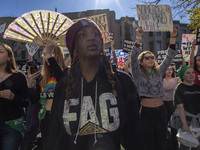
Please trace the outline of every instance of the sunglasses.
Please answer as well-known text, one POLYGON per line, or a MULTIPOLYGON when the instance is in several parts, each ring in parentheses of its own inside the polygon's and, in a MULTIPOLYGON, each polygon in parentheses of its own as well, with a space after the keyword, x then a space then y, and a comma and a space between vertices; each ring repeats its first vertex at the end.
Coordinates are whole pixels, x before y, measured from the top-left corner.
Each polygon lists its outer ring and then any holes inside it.
POLYGON ((145 56, 143 57, 147 60, 152 59, 153 61, 154 57, 155 56, 145 56))

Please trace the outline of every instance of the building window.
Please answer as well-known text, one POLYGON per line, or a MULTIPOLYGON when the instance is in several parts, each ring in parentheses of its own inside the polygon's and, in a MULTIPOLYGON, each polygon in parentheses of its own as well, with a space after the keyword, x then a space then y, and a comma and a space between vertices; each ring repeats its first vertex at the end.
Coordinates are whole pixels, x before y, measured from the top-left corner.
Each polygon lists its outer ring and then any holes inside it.
POLYGON ((178 49, 179 49, 179 45, 178 41, 175 45, 175 48, 178 49))
POLYGON ((156 43, 156 47, 157 51, 161 50, 161 41, 157 41, 156 43))
POLYGON ((149 32, 149 36, 153 36, 153 32, 149 32))
POLYGON ((21 50, 21 59, 26 59, 26 53, 24 49, 22 52, 21 50))
POLYGON ((155 43, 151 42, 150 43, 150 51, 153 51, 154 47, 153 44, 155 43))
MULTIPOLYGON (((179 31, 178 27, 176 27, 177 31, 179 31)), ((178 33, 180 32, 178 32, 176 37, 178 37, 178 33)))
POLYGON ((161 36, 161 32, 156 32, 156 36, 161 36))
POLYGON ((15 58, 18 57, 18 54, 16 50, 14 53, 14 56, 15 58))
POLYGON ((184 29, 182 29, 182 34, 186 34, 186 30, 184 29))
POLYGON ((130 25, 130 34, 132 37, 133 33, 133 27, 134 26, 130 25))

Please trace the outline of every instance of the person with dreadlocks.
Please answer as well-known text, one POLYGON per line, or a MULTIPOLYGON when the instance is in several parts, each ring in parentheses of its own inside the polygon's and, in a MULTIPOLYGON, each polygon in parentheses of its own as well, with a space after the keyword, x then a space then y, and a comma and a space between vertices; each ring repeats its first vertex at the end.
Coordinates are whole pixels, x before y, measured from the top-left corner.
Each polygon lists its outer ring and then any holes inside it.
POLYGON ((137 96, 136 87, 128 74, 119 71, 116 75, 112 70, 109 61, 103 51, 103 41, 101 32, 96 23, 91 20, 85 19, 81 19, 72 25, 68 30, 66 37, 66 45, 69 50, 72 61, 70 70, 67 76, 58 82, 56 86, 51 115, 51 130, 49 136, 49 140, 48 145, 44 148, 47 150, 101 150, 99 149, 108 150, 120 150, 120 144, 122 144, 126 150, 139 150, 143 149, 142 139, 140 126, 139 111, 137 100, 137 96))

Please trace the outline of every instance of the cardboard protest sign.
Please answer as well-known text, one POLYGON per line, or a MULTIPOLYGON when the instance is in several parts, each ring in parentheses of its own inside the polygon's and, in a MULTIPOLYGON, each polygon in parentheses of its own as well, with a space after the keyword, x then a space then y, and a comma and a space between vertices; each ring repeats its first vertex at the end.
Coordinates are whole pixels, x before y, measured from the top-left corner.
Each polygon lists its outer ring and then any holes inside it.
MULTIPOLYGON (((106 13, 97 15, 89 16, 88 16, 85 18, 93 20, 99 27, 101 29, 104 43, 106 43, 110 42, 109 30, 108 25, 107 17, 106 13)), ((84 18, 81 18, 73 20, 74 22, 79 20, 84 18)))
POLYGON ((138 25, 142 27, 144 31, 173 31, 173 23, 171 7, 168 5, 136 5, 137 14, 138 18, 138 25))
MULTIPOLYGON (((124 50, 115 50, 115 52, 117 59, 117 63, 119 67, 123 67, 125 61, 124 61, 127 56, 128 58, 128 54, 124 52, 122 51, 124 50)), ((112 60, 113 56, 112 52, 111 50, 111 55, 110 57, 112 60)))
POLYGON ((104 52, 106 56, 110 58, 110 49, 104 49, 104 52))
MULTIPOLYGON (((167 53, 167 50, 159 50, 161 51, 157 51, 158 56, 157 54, 157 60, 158 64, 161 64, 165 58, 167 53)), ((172 61, 172 63, 175 63, 176 65, 180 64, 178 65, 182 64, 182 59, 183 59, 181 50, 176 50, 178 51, 175 57, 172 61)))
POLYGON ((4 32, 6 25, 6 23, 2 24, 0 26, 0 34, 4 32))
MULTIPOLYGON (((196 39, 196 34, 182 34, 182 42, 181 47, 183 58, 186 62, 187 60, 188 62, 190 54, 192 47, 192 41, 196 39)), ((195 50, 195 55, 197 51, 198 50, 195 50)))
POLYGON ((198 28, 197 29, 197 36, 196 34, 197 45, 200 45, 200 27, 198 28))
POLYGON ((109 35, 109 37, 110 41, 114 40, 114 33, 110 32, 109 35))
POLYGON ((133 41, 124 40, 123 43, 123 51, 127 53, 128 53, 132 50, 134 43, 133 41))
POLYGON ((29 43, 28 43, 25 45, 29 54, 29 56, 30 56, 34 57, 32 56, 36 53, 40 46, 35 44, 29 43))

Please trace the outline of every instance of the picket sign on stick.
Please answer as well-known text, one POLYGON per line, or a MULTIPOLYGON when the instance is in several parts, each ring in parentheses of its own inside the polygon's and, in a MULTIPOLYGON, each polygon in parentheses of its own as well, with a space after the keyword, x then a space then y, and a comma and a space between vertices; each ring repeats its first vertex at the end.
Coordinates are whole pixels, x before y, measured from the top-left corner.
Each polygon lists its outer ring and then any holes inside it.
POLYGON ((173 31, 173 23, 171 7, 168 5, 136 5, 137 14, 138 18, 138 25, 142 27, 144 31, 173 31))
POLYGON ((28 43, 25 45, 29 54, 29 56, 33 57, 35 53, 36 53, 40 46, 35 44, 29 43, 28 43))
MULTIPOLYGON (((185 61, 189 61, 189 58, 192 47, 192 43, 194 39, 195 41, 196 37, 196 34, 182 34, 182 40, 181 47, 183 58, 185 61)), ((196 47, 194 54, 195 55, 196 55, 198 47, 196 47)))

